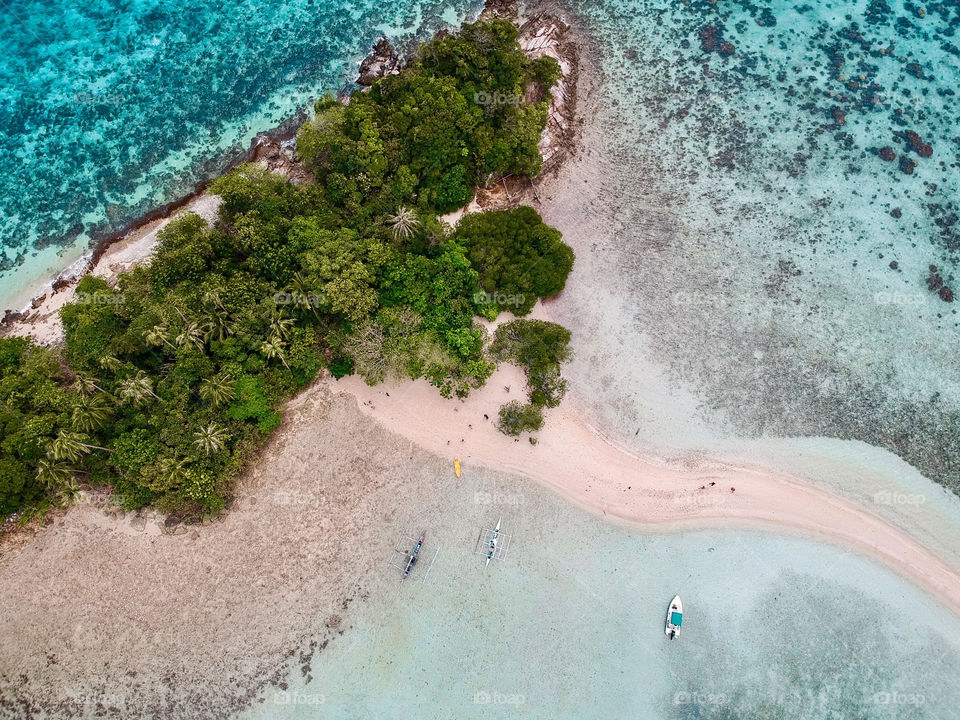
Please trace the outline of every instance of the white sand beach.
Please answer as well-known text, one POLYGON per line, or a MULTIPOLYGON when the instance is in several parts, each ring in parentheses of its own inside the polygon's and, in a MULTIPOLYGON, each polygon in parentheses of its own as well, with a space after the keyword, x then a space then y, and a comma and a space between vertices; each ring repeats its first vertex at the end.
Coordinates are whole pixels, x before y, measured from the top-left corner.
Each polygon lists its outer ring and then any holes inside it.
POLYGON ((384 428, 451 462, 458 457, 466 473, 477 466, 532 477, 582 506, 608 516, 663 530, 721 527, 757 527, 824 540, 871 557, 920 584, 960 614, 960 573, 913 537, 872 512, 806 481, 760 467, 734 466, 704 457, 676 462, 634 454, 618 446, 583 420, 575 398, 567 397, 559 408, 545 412, 545 428, 536 435, 536 445, 502 435, 494 426, 499 405, 523 395, 525 379, 517 368, 502 366, 484 387, 462 402, 445 400, 427 382, 390 382, 370 388, 355 376, 339 380, 333 388, 356 397, 360 411, 378 421, 384 428))

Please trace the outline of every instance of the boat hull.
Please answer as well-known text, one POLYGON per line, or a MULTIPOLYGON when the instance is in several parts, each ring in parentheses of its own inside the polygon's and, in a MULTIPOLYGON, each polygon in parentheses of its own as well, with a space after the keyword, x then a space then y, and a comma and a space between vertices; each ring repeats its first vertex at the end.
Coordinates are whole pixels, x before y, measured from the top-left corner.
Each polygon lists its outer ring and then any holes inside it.
POLYGON ((671 639, 678 638, 681 632, 682 618, 683 609, 681 600, 679 596, 675 596, 671 602, 666 614, 665 631, 665 635, 671 639))

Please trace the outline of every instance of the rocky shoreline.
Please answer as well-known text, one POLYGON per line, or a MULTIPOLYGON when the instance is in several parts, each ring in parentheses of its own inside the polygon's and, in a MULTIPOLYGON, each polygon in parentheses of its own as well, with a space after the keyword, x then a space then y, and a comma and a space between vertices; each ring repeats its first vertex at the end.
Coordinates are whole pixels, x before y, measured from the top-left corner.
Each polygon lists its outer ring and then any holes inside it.
MULTIPOLYGON (((579 138, 579 126, 576 120, 576 88, 579 71, 579 51, 571 30, 556 8, 543 4, 524 14, 516 0, 488 0, 480 18, 502 17, 519 25, 521 46, 530 57, 552 56, 561 64, 562 76, 553 90, 547 125, 540 143, 544 164, 537 178, 504 178, 498 184, 477 189, 476 209, 504 209, 537 200, 537 180, 555 172, 576 146, 579 138)), ((52 279, 46 288, 20 309, 7 309, 0 321, 0 335, 29 335, 42 344, 55 344, 62 338, 59 329, 45 329, 58 324, 59 309, 70 299, 64 295, 85 276, 98 270, 110 251, 120 243, 132 240, 159 221, 166 222, 205 196, 212 180, 197 182, 191 193, 154 209, 114 231, 97 239, 88 252, 52 279)), ((247 162, 262 162, 272 171, 287 175, 294 182, 308 181, 311 177, 303 168, 295 151, 296 133, 309 114, 303 109, 278 127, 256 136, 248 149, 228 161, 223 172, 247 162)), ((399 72, 407 60, 399 56, 386 37, 381 36, 360 65, 356 83, 363 91, 381 77, 399 72)), ((144 248, 144 258, 153 250, 151 246, 144 248)), ((343 96, 341 101, 348 102, 350 96, 343 96)))
MULTIPOLYGON (((7 308, 0 320, 0 336, 19 333, 12 332, 13 326, 29 324, 40 316, 48 299, 75 286, 83 277, 93 272, 111 249, 119 243, 127 241, 157 221, 169 220, 192 203, 205 195, 213 179, 197 181, 193 191, 182 197, 160 206, 129 222, 120 228, 94 240, 90 250, 52 279, 48 285, 48 290, 32 298, 30 302, 18 310, 7 308)), ((246 162, 264 162, 273 170, 287 174, 295 181, 307 174, 298 166, 292 150, 296 133, 306 116, 304 112, 299 112, 296 116, 274 129, 258 134, 247 150, 230 159, 224 169, 224 173, 246 162)))

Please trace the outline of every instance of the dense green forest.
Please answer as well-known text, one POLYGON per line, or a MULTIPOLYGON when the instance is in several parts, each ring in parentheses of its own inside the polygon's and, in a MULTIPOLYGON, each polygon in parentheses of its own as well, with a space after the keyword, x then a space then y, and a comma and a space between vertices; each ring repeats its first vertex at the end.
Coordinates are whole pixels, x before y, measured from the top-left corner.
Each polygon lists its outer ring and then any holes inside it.
POLYGON ((551 323, 517 320, 498 328, 492 346, 476 316, 494 319, 502 309, 524 316, 538 299, 560 293, 573 263, 573 252, 531 208, 467 215, 454 232, 436 216, 469 202, 474 187, 510 174, 535 175, 542 162, 536 145, 546 120, 548 92, 560 72, 552 59, 528 60, 517 45, 517 29, 507 21, 497 20, 466 25, 459 35, 436 39, 420 48, 416 59, 397 75, 378 80, 369 92, 355 93, 347 106, 325 98, 298 134, 298 151, 318 182, 296 185, 255 165, 242 166, 212 185, 224 202, 214 227, 189 214, 163 228, 151 263, 120 276, 115 288, 90 275, 79 282, 74 301, 62 310, 66 347, 52 351, 19 339, 0 339, 0 513, 70 502, 81 484, 112 485, 121 504, 130 510, 150 503, 163 510, 201 515, 221 510, 239 471, 279 422, 282 403, 310 383, 324 366, 337 377, 356 372, 372 385, 389 377, 429 379, 445 396, 464 396, 484 383, 500 360, 525 366, 532 395, 513 421, 501 414, 501 429, 512 434, 539 427, 541 406, 554 407, 566 389, 558 370, 568 354, 569 332, 551 323))

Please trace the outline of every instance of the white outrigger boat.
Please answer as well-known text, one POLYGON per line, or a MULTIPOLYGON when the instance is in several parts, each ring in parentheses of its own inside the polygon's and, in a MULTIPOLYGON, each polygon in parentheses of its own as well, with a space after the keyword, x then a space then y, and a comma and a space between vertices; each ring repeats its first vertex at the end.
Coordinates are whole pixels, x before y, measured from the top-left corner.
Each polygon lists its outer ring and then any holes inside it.
POLYGON ((512 535, 510 533, 501 530, 502 517, 498 519, 495 528, 481 529, 473 552, 478 555, 484 555, 486 559, 485 567, 489 567, 491 560, 500 559, 504 559, 510 547, 512 535))
POLYGON ((491 533, 486 556, 486 562, 485 567, 489 566, 490 561, 496 554, 497 543, 499 539, 502 516, 498 520, 495 528, 491 533))
POLYGON ((678 594, 673 599, 667 612, 666 617, 665 633, 671 640, 680 636, 682 620, 682 603, 678 594))

